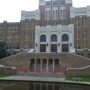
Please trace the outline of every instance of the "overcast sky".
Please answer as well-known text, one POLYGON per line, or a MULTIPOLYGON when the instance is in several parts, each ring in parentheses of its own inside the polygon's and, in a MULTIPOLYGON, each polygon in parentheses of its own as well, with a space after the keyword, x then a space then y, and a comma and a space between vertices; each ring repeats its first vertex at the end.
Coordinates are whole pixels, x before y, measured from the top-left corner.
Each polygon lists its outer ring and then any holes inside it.
MULTIPOLYGON (((21 10, 32 11, 36 9, 38 9, 39 1, 40 0, 0 0, 0 22, 4 22, 2 21, 7 20, 9 22, 19 22, 21 17, 21 10)), ((73 0, 73 6, 76 7, 85 7, 89 5, 90 5, 90 0, 73 0)))

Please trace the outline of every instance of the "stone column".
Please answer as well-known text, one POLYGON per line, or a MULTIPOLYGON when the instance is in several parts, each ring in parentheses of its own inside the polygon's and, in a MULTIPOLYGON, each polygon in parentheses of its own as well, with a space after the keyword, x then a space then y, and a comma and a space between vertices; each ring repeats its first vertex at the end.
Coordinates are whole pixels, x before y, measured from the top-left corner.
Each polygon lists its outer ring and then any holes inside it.
POLYGON ((47 73, 48 71, 48 59, 47 61, 47 73))
POLYGON ((49 33, 47 33, 46 38, 47 36, 46 41, 46 52, 49 53, 50 51, 50 42, 49 37, 49 33))
POLYGON ((60 53, 62 52, 62 32, 63 28, 62 30, 62 25, 57 25, 57 52, 60 53))
POLYGON ((29 60, 29 72, 31 72, 31 65, 29 60))
POLYGON ((53 60, 53 73, 55 70, 54 71, 55 66, 55 63, 54 62, 55 60, 53 60))
POLYGON ((60 72, 60 67, 61 63, 59 59, 59 74, 60 72))
POLYGON ((50 32, 51 26, 46 26, 46 52, 49 53, 50 51, 50 32))
POLYGON ((41 61, 41 73, 42 71, 42 59, 41 61))
POLYGON ((57 45, 57 52, 60 53, 61 51, 61 40, 60 33, 57 33, 57 38, 58 36, 57 40, 58 38, 57 45))
POLYGON ((36 71, 36 59, 35 62, 34 71, 36 71))

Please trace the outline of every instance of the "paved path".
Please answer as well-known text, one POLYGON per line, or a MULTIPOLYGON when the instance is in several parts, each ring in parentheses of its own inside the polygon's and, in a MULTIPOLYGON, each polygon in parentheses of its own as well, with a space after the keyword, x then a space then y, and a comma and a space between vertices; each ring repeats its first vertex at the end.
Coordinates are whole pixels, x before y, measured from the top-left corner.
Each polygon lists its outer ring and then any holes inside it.
POLYGON ((13 75, 16 76, 30 76, 43 77, 51 77, 64 78, 66 77, 66 75, 62 73, 39 73, 33 72, 27 73, 23 72, 19 72, 13 75))
POLYGON ((55 82, 61 83, 59 82, 63 83, 67 83, 80 84, 90 85, 90 82, 85 82, 71 81, 65 81, 65 75, 63 74, 56 74, 48 73, 50 74, 40 73, 28 73, 20 72, 16 74, 15 75, 3 78, 0 78, 0 80, 3 80, 8 81, 8 80, 12 81, 16 80, 14 81, 33 81, 37 82, 35 81, 42 82, 52 82, 57 83, 55 82), (42 76, 41 77, 41 75, 42 75, 42 76))
POLYGON ((19 81, 17 80, 22 81, 36 81, 49 82, 64 82, 66 75, 65 74, 55 73, 57 74, 51 73, 33 73, 29 72, 31 73, 19 72, 17 73, 12 76, 7 77, 3 78, 0 78, 0 80, 14 80, 19 81))
POLYGON ((35 81, 48 82, 64 82, 65 78, 61 78, 53 77, 42 77, 28 76, 9 76, 11 77, 0 78, 0 80, 12 80, 19 81, 17 80, 24 81, 35 81))
POLYGON ((0 78, 0 80, 1 80, 5 81, 3 80, 7 81, 11 80, 9 81, 24 81, 22 82, 27 81, 32 81, 37 82, 35 81, 42 82, 48 82, 46 83, 50 82, 59 83, 63 83, 76 84, 89 85, 90 85, 90 82, 85 82, 71 81, 65 81, 65 78, 61 78, 53 77, 42 77, 28 76, 9 76, 11 77, 0 78))

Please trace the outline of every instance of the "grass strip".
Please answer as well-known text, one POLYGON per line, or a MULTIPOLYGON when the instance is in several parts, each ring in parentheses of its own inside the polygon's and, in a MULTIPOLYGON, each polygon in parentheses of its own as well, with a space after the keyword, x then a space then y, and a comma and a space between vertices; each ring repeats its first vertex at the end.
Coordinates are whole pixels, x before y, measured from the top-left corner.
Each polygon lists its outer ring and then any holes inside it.
POLYGON ((82 81, 85 82, 90 82, 90 76, 66 76, 65 80, 68 80, 73 81, 72 77, 73 78, 82 78, 81 82, 82 81))
POLYGON ((0 78, 11 76, 11 74, 0 74, 0 78))

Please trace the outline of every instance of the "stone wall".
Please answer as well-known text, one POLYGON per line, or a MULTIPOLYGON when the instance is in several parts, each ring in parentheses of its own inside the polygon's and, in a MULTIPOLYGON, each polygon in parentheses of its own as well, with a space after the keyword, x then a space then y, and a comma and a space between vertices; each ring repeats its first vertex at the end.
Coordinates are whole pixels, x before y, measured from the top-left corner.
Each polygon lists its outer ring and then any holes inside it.
POLYGON ((90 66, 85 66, 87 67, 79 68, 75 68, 67 69, 67 71, 66 75, 69 76, 90 76, 90 66))
POLYGON ((15 67, 0 67, 0 74, 15 74, 17 72, 15 67))
POLYGON ((17 68, 18 71, 28 71, 29 73, 30 69, 30 60, 33 59, 37 60, 38 59, 42 60, 45 59, 47 60, 52 59, 53 60, 58 59, 59 61, 59 68, 80 68, 90 65, 90 59, 74 54, 68 53, 27 53, 23 52, 6 58, 0 60, 0 64, 4 65, 5 66, 11 66, 12 68, 12 66, 17 68))

